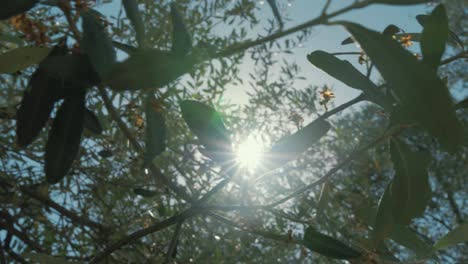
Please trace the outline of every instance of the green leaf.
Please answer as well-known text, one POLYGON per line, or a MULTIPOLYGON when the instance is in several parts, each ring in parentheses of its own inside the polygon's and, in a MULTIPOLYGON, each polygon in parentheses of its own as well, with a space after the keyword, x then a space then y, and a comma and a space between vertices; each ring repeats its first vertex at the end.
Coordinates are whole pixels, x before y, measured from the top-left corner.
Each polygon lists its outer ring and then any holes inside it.
POLYGON ((65 55, 49 57, 45 59, 41 62, 41 69, 43 70, 51 77, 58 80, 70 82, 74 84, 87 87, 96 85, 100 82, 98 74, 95 71, 91 63, 86 55, 68 54, 65 55))
POLYGON ((68 172, 76 156, 77 156, 80 145, 81 136, 83 129, 85 106, 85 93, 84 88, 81 96, 64 100, 53 122, 45 148, 45 172, 47 181, 52 184, 58 183, 68 172))
POLYGON ((278 8, 276 2, 276 0, 267 0, 267 1, 269 5, 272 10, 274 16, 278 23, 280 28, 283 28, 283 22, 278 8))
POLYGON ((2 42, 6 42, 15 44, 20 46, 25 44, 25 41, 22 39, 16 36, 10 35, 8 35, 0 33, 0 41, 2 42))
POLYGON ((322 118, 318 118, 306 126, 295 133, 284 137, 275 144, 265 155, 265 167, 270 170, 283 166, 286 163, 295 159, 323 137, 325 136, 330 129, 330 124, 322 118))
POLYGON ((113 89, 118 91, 129 90, 134 90, 146 88, 160 88, 175 80, 192 68, 193 64, 189 58, 185 57, 179 57, 170 52, 153 49, 148 50, 142 50, 132 53, 128 59, 120 63, 116 63, 108 77, 107 84, 113 89))
POLYGON ((96 135, 98 135, 102 134, 103 130, 103 129, 96 115, 90 110, 86 108, 85 110, 84 117, 84 128, 96 135))
MULTIPOLYGON (((419 238, 417 234, 406 226, 398 225, 393 225, 392 229, 388 236, 391 239, 395 242, 411 250, 415 253, 420 257, 426 256, 431 250, 431 246, 419 238)), ((366 206, 359 207, 354 210, 357 217, 367 225, 372 226, 374 222, 377 211, 376 209, 368 205, 364 205, 366 206)))
POLYGON ((28 259, 33 263, 44 264, 71 264, 76 263, 78 262, 74 262, 68 261, 64 258, 50 256, 46 254, 40 253, 24 253, 23 252, 22 257, 28 259))
POLYGON ((377 0, 373 2, 376 3, 384 4, 397 5, 412 5, 426 3, 431 1, 429 0, 377 0))
MULTIPOLYGON (((180 103, 183 118, 191 130, 197 137, 201 144, 205 146, 206 150, 215 154, 209 158, 222 159, 227 156, 232 154, 231 143, 229 132, 225 127, 220 114, 210 107, 197 101, 189 100, 185 100, 180 103)), ((208 154, 206 151, 204 154, 208 154)))
MULTIPOLYGON (((382 33, 385 35, 391 36, 393 37, 394 35, 398 36, 398 34, 397 33, 401 31, 401 29, 395 25, 391 24, 384 29, 382 33)), ((348 37, 348 38, 342 41, 341 45, 345 45, 349 44, 354 43, 354 41, 352 37, 348 37)), ((405 37, 408 34, 404 34, 405 37)), ((400 35, 402 35, 401 33, 400 35)))
POLYGON ((425 20, 424 27, 422 34, 421 41, 421 49, 423 57, 423 62, 435 69, 439 66, 442 56, 445 50, 445 46, 449 35, 448 19, 443 5, 439 4, 425 20))
POLYGON ((361 256, 360 252, 348 246, 342 242, 335 239, 327 235, 322 234, 316 231, 312 227, 308 227, 305 232, 303 239, 303 244, 309 249, 320 254, 331 258, 338 259, 352 259, 357 258, 361 256))
POLYGON ((172 52, 177 56, 184 56, 192 49, 192 44, 191 37, 186 27, 182 17, 177 10, 176 2, 172 2, 170 6, 171 8, 171 18, 173 26, 173 32, 172 37, 173 35, 172 52))
POLYGON ((165 139, 166 141, 166 129, 165 120, 163 112, 162 105, 156 100, 152 94, 146 99, 145 107, 146 125, 146 141, 145 162, 146 164, 150 163, 155 157, 159 155, 165 150, 166 146, 165 139))
POLYGON ((418 257, 422 257, 427 256, 431 251, 431 246, 425 242, 413 231, 406 226, 398 225, 394 225, 393 229, 390 235, 390 238, 397 243, 413 251, 418 257))
POLYGON ((454 152, 463 140, 463 131, 461 126, 455 115, 455 112, 446 85, 438 78, 433 70, 426 65, 419 62, 414 55, 409 52, 398 43, 391 38, 353 23, 342 23, 358 42, 377 67, 388 86, 398 98, 409 117, 420 123, 428 132, 439 140, 443 148, 449 151, 454 152))
POLYGON ((81 43, 81 47, 88 57, 95 70, 102 79, 106 77, 116 60, 116 54, 112 44, 112 42, 104 26, 100 20, 101 18, 99 13, 91 9, 82 13, 82 19, 83 37, 81 43))
POLYGON ((149 190, 142 188, 134 188, 133 191, 136 194, 142 196, 146 198, 149 198, 157 195, 158 193, 155 191, 149 190))
POLYGON ((51 49, 43 47, 21 47, 6 52, 0 55, 0 74, 5 73, 11 74, 24 69, 33 65, 38 64, 45 58, 46 58, 51 49))
POLYGON ((410 223, 411 219, 422 215, 430 199, 431 193, 427 170, 430 160, 430 154, 426 151, 413 152, 407 145, 400 141, 391 140, 391 156, 395 169, 395 175, 393 180, 392 189, 393 217, 396 223, 406 225, 410 223))
POLYGON ((136 0, 122 0, 122 1, 127 17, 130 21, 134 29, 136 34, 136 38, 139 45, 141 47, 143 46, 145 33, 145 28, 142 19, 142 15, 139 11, 138 6, 136 0))
MULTIPOLYGON (((449 29, 448 31, 449 36, 448 37, 448 41, 453 44, 458 46, 460 49, 464 50, 464 44, 463 42, 455 32, 449 29)), ((429 17, 429 15, 418 15, 417 14, 416 19, 420 25, 424 28, 425 27, 429 17)))
POLYGON ((379 202, 377 213, 375 219, 375 221, 373 225, 372 240, 376 247, 386 238, 390 235, 394 227, 394 223, 392 211, 393 207, 392 196, 392 182, 390 182, 387 187, 382 196, 379 202))
MULTIPOLYGON (((16 125, 16 140, 19 147, 26 147, 33 142, 47 122, 56 101, 64 97, 65 90, 73 90, 72 87, 68 87, 69 84, 52 78, 44 71, 41 63, 34 73, 31 76, 26 90, 23 95, 21 103, 16 115, 17 120, 16 125)), ((68 51, 66 47, 59 44, 50 51, 48 58, 61 55, 68 51)))
POLYGON ((378 87, 359 71, 348 61, 339 59, 333 55, 320 50, 310 53, 306 58, 314 65, 336 79, 353 88, 362 90, 370 100, 381 105, 386 108, 391 108, 391 102, 387 102, 379 92, 378 87))
POLYGON ((17 120, 16 125, 16 141, 18 146, 24 148, 33 142, 37 137, 49 118, 55 103, 58 99, 58 97, 54 90, 56 83, 49 82, 49 78, 42 71, 38 70, 31 76, 27 89, 24 93, 18 110, 16 116, 17 120))
POLYGON ((459 109, 468 108, 468 98, 465 98, 465 99, 459 102, 455 105, 455 109, 457 110, 459 109))
POLYGON ((434 246, 435 249, 438 250, 448 247, 456 245, 456 244, 468 241, 468 223, 462 223, 457 227, 442 238, 438 241, 436 243, 434 246))
POLYGON ((2 5, 0 11, 0 20, 4 20, 16 15, 23 13, 34 7, 37 4, 38 0, 2 0, 2 5))

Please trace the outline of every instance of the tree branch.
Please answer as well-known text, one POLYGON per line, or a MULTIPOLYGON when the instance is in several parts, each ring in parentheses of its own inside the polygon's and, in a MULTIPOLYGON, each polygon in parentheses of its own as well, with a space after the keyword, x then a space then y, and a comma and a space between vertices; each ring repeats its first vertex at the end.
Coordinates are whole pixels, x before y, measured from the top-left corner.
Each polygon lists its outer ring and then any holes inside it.
POLYGON ((300 195, 310 189, 318 185, 323 183, 331 177, 338 171, 342 169, 345 166, 351 161, 355 159, 363 153, 369 149, 374 147, 384 142, 389 138, 395 135, 400 133, 407 126, 401 126, 401 125, 390 129, 380 137, 349 155, 348 157, 339 163, 327 173, 323 176, 317 180, 304 187, 300 188, 292 193, 281 199, 269 205, 271 207, 275 207, 291 199, 300 195))
POLYGON ((239 52, 241 52, 253 47, 264 44, 269 42, 297 32, 317 25, 322 24, 329 19, 337 16, 352 10, 363 8, 373 3, 373 0, 359 1, 361 2, 356 1, 352 4, 348 6, 338 10, 325 16, 321 15, 313 19, 301 24, 284 31, 277 32, 266 37, 251 41, 247 41, 243 43, 234 44, 233 46, 229 47, 222 51, 212 56, 211 58, 216 58, 229 56, 239 52))
POLYGON ((97 255, 92 259, 90 263, 98 263, 105 259, 109 255, 113 252, 121 248, 121 247, 139 239, 149 234, 157 232, 168 227, 202 212, 204 210, 200 208, 191 208, 181 213, 166 219, 160 222, 158 222, 146 228, 137 231, 121 239, 107 247, 107 249, 97 255))
MULTIPOLYGON (((109 113, 112 118, 117 124, 120 129, 129 141, 133 148, 141 155, 144 153, 144 150, 139 143, 132 133, 126 125, 121 119, 119 115, 113 105, 113 104, 103 86, 98 86, 100 94, 109 113)), ((192 199, 184 190, 175 184, 170 181, 159 169, 152 164, 151 163, 148 169, 154 177, 167 186, 177 195, 186 201, 190 202, 192 199)))
POLYGON ((450 63, 459 59, 466 58, 464 59, 468 58, 468 51, 463 51, 454 56, 441 61, 440 65, 444 65, 450 63))

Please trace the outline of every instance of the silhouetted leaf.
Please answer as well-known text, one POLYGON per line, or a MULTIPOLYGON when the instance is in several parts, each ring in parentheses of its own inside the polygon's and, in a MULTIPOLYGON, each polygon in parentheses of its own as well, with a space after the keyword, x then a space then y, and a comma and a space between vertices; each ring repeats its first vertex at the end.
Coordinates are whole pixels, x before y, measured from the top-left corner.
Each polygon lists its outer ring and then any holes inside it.
POLYGON ((424 27, 421 39, 421 49, 423 57, 423 62, 435 69, 439 66, 442 56, 445 50, 445 46, 447 41, 449 32, 448 21, 444 6, 441 4, 435 8, 429 16, 425 20, 424 27))
POLYGON ((142 196, 146 198, 149 198, 157 195, 158 193, 155 191, 145 189, 141 188, 134 188, 133 191, 136 194, 142 196))
POLYGON ((398 225, 394 225, 393 229, 390 235, 390 238, 397 243, 413 251, 417 256, 422 257, 427 256, 431 250, 431 246, 427 243, 422 240, 415 232, 406 226, 398 225))
POLYGON ((395 175, 393 180, 392 189, 393 217, 396 223, 404 225, 409 224, 412 218, 422 215, 431 196, 431 192, 427 170, 430 160, 430 154, 426 151, 422 151, 414 152, 404 143, 395 139, 391 141, 391 155, 395 170, 395 175))
POLYGON ((272 147, 265 155, 266 158, 264 162, 266 168, 271 169, 277 168, 282 166, 288 162, 295 159, 323 137, 330 130, 330 124, 322 118, 318 118, 306 126, 295 133, 284 137, 275 144, 272 147))
POLYGON ((425 3, 430 2, 430 0, 377 0, 373 2, 376 3, 386 4, 397 5, 411 5, 425 3))
POLYGON ((16 128, 16 139, 18 146, 23 148, 28 146, 37 137, 47 121, 53 108, 54 104, 58 98, 57 94, 51 88, 50 84, 56 85, 50 82, 50 78, 41 70, 37 70, 31 77, 26 91, 24 92, 21 103, 16 115, 17 119, 16 128))
POLYGON ((0 54, 0 74, 5 73, 9 73, 11 74, 24 69, 33 65, 38 64, 46 57, 50 51, 50 48, 40 47, 22 47, 11 50, 4 53, 0 54))
POLYGON ((165 139, 166 141, 166 127, 164 115, 162 105, 155 99, 153 95, 150 95, 146 100, 145 105, 146 127, 146 132, 145 136, 146 144, 145 159, 145 163, 150 163, 155 157, 159 155, 165 150, 166 146, 165 139))
POLYGON ((171 18, 173 26, 173 31, 172 35, 173 39, 172 48, 172 52, 177 56, 184 56, 192 49, 192 44, 191 37, 186 27, 182 17, 177 10, 176 2, 172 2, 170 6, 171 8, 171 18))
MULTIPOLYGON (((464 44, 463 42, 455 32, 449 29, 449 33, 448 41, 454 44, 459 46, 463 51, 464 48, 464 44)), ((417 14, 416 19, 423 28, 425 27, 427 22, 428 22, 429 15, 418 15, 417 14)))
POLYGON ((439 140, 444 149, 454 152, 463 139, 463 132, 460 124, 455 115, 455 112, 446 86, 435 74, 431 68, 426 65, 419 62, 414 55, 409 52, 393 39, 353 23, 342 23, 359 43, 378 69, 388 85, 398 98, 409 117, 419 122, 431 134, 439 140))
POLYGON ((115 154, 110 150, 104 149, 106 150, 102 150, 98 152, 98 155, 102 157, 103 158, 108 158, 113 156, 115 154))
MULTIPOLYGON (((391 24, 390 24, 383 30, 382 34, 389 36, 394 36, 394 35, 398 36, 397 33, 401 31, 401 29, 395 25, 391 24)), ((345 45, 349 44, 354 43, 354 39, 351 37, 349 37, 347 38, 341 42, 341 45, 345 45)), ((404 34, 405 36, 408 34, 404 34)))
POLYGON ((222 159, 227 155, 231 154, 231 141, 229 136, 229 132, 225 127, 220 114, 210 107, 202 103, 191 100, 185 100, 180 103, 183 118, 191 130, 197 137, 200 143, 205 147, 208 152, 212 152, 214 156, 210 156, 210 158, 217 158, 222 159))
POLYGON ((377 212, 373 226, 372 240, 376 247, 393 231, 394 225, 393 213, 392 212, 393 208, 392 185, 391 181, 387 186, 387 187, 380 199, 377 212))
POLYGON ((456 244, 468 241, 468 223, 462 223, 438 241, 436 243, 434 246, 435 249, 438 250, 448 247, 456 245, 456 244))
POLYGON ((88 57, 94 69, 102 79, 108 74, 116 60, 116 54, 112 44, 112 42, 101 20, 102 18, 98 12, 90 9, 86 12, 82 13, 82 17, 83 37, 81 43, 81 47, 88 57))
POLYGON ((45 59, 41 63, 41 67, 49 76, 58 80, 72 83, 76 85, 83 86, 87 87, 97 85, 99 82, 99 76, 94 70, 88 58, 89 57, 85 55, 69 54, 65 54, 67 55, 49 57, 45 59))
POLYGON ((267 0, 268 3, 271 8, 275 18, 276 19, 278 23, 280 28, 283 28, 283 22, 278 8, 276 2, 276 0, 267 0))
POLYGON ((98 135, 102 134, 103 129, 96 115, 90 110, 86 108, 85 110, 84 117, 84 128, 96 135, 98 135))
POLYGON ((84 92, 83 88, 82 96, 66 99, 65 99, 58 111, 53 123, 52 128, 49 133, 49 135, 45 150, 45 173, 48 182, 52 184, 59 182, 68 172, 78 152, 80 145, 81 136, 83 129, 85 107, 84 92))
POLYGON ((364 75, 359 71, 348 61, 339 59, 333 55, 323 51, 318 50, 311 53, 306 58, 314 65, 336 79, 344 83, 350 87, 361 90, 363 91, 368 99, 380 105, 385 108, 390 109, 392 105, 392 103, 386 100, 379 92, 379 88, 364 75))
POLYGON ((126 14, 130 21, 136 33, 136 38, 139 45, 141 47, 143 46, 143 42, 145 33, 145 30, 144 25, 142 19, 142 15, 139 11, 138 6, 136 0, 122 0, 122 1, 126 14))
POLYGON ((118 49, 130 55, 139 50, 137 48, 133 46, 116 41, 112 41, 113 46, 118 49))
POLYGON ((322 234, 316 231, 312 227, 308 227, 305 231, 303 239, 303 244, 308 248, 313 251, 325 256, 336 259, 352 259, 357 258, 361 256, 360 252, 348 246, 342 242, 331 237, 327 235, 322 234))
MULTIPOLYGON (((388 237, 397 243, 411 250, 419 256, 422 257, 426 256, 431 250, 431 246, 419 238, 417 234, 406 226, 398 225, 392 225, 391 231, 388 235, 388 237)), ((359 207, 354 210, 355 215, 368 226, 373 226, 377 212, 376 208, 369 206, 365 206, 363 207, 359 207)))
POLYGON ((25 12, 32 8, 37 4, 38 0, 2 0, 0 11, 0 20, 2 20, 7 19, 11 17, 25 12))
MULTIPOLYGON (((63 97, 65 86, 64 82, 52 78, 44 71, 41 63, 40 65, 32 75, 29 81, 28 86, 24 94, 19 108, 17 112, 16 134, 18 147, 27 147, 37 137, 49 118, 51 112, 56 101, 63 97)), ((63 54, 68 51, 64 43, 60 43, 51 50, 48 57, 49 58, 63 54)))
POLYGON ((162 51, 154 49, 137 51, 130 55, 128 59, 120 63, 115 64, 108 78, 107 83, 111 88, 118 91, 127 90, 134 90, 146 88, 160 88, 175 80, 183 74, 190 70, 193 65, 189 59, 176 56, 171 52, 162 51))
POLYGON ((465 99, 459 102, 455 105, 455 109, 457 110, 459 109, 468 108, 468 98, 465 98, 465 99))

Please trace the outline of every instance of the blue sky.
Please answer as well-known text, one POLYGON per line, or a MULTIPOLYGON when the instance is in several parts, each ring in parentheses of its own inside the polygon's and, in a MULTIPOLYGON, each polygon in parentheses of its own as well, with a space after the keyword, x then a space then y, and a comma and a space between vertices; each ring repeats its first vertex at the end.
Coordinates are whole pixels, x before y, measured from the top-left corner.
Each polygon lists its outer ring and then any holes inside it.
MULTIPOLYGON (((349 36, 345 30, 338 26, 319 26, 313 28, 312 36, 299 48, 292 49, 293 54, 286 54, 288 60, 293 60, 298 63, 306 80, 296 84, 303 87, 309 84, 320 85, 326 84, 332 88, 336 95, 335 104, 340 104, 349 100, 358 94, 357 90, 352 89, 333 79, 310 64, 306 59, 306 55, 315 50, 323 50, 328 52, 351 51, 360 51, 353 45, 341 46, 341 41, 349 36)), ((408 32, 420 32, 421 28, 415 19, 416 15, 427 12, 432 8, 425 5, 401 6, 379 5, 374 5, 369 7, 349 12, 334 19, 335 20, 345 20, 359 23, 376 30, 381 30, 390 24, 394 24, 408 32)), ((277 0, 281 14, 291 19, 284 21, 286 29, 314 18, 319 15, 326 0, 277 0)), ((248 97, 246 93, 248 86, 240 87, 229 85, 224 99, 236 104, 244 104, 248 102, 248 97)), ((103 5, 98 9, 108 16, 117 16, 121 6, 121 1, 117 0, 103 5)), ((260 20, 273 19, 272 11, 265 0, 257 0, 261 8, 258 15, 260 20)), ((247 55, 244 64, 239 68, 244 69, 241 74, 244 79, 248 79, 248 74, 254 67, 247 55)), ((334 0, 328 11, 334 11, 353 2, 353 1, 334 0)), ((349 59, 358 69, 363 70, 364 66, 357 64, 357 57, 351 56, 342 56, 341 59, 349 59)), ((420 48, 415 46, 415 52, 420 48)), ((279 55, 279 59, 285 55, 279 55)))

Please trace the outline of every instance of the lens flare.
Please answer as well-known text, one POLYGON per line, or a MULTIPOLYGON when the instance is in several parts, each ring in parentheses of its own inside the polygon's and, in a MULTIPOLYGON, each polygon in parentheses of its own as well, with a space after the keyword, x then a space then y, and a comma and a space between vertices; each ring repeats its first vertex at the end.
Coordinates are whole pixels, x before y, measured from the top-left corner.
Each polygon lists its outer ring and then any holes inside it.
POLYGON ((236 161, 240 166, 249 170, 253 170, 260 164, 262 157, 263 149, 263 145, 260 141, 255 139, 255 138, 250 136, 245 141, 238 145, 236 153, 236 161))

